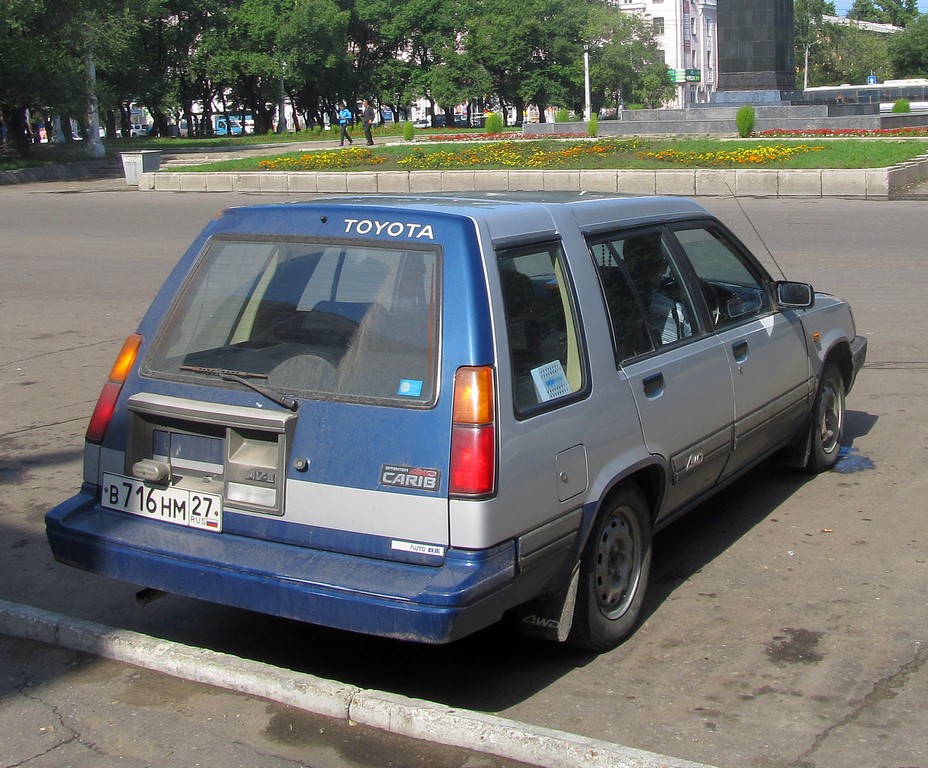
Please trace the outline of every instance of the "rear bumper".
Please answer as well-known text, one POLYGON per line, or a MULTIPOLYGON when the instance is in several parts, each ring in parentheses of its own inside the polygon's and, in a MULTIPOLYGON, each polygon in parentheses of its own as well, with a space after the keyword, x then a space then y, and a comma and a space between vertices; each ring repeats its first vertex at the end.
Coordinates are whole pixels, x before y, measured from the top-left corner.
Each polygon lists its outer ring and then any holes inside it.
POLYGON ((516 578, 515 546, 512 542, 484 551, 449 550, 441 567, 404 564, 339 554, 228 534, 197 531, 103 509, 86 487, 83 492, 50 510, 45 517, 47 535, 55 558, 62 563, 134 584, 245 609, 356 632, 429 643, 450 642, 498 621, 506 610, 533 596, 536 578, 516 578))

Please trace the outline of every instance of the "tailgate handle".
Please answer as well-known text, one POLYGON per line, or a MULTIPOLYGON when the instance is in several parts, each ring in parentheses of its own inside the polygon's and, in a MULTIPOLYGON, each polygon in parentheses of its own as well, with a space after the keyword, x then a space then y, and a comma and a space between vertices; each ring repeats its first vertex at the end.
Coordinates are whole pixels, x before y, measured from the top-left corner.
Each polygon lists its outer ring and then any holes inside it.
POLYGON ((658 397, 664 391, 664 378, 662 373, 659 372, 645 378, 642 383, 643 385, 644 394, 650 398, 658 397))
POLYGON ((732 344, 732 350, 735 361, 739 363, 743 362, 748 358, 749 348, 748 342, 745 339, 732 344))

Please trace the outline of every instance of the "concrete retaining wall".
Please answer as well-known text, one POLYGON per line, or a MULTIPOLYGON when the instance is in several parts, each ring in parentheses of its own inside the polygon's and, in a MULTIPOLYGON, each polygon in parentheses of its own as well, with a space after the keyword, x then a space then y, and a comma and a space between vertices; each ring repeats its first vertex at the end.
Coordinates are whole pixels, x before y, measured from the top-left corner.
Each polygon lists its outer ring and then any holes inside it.
MULTIPOLYGON (((755 106, 755 131, 782 130, 844 129, 867 130, 928 126, 928 113, 920 112, 902 115, 880 114, 878 105, 793 105, 755 106)), ((620 120, 604 120, 598 122, 598 135, 603 137, 638 135, 685 135, 737 136, 736 116, 739 106, 691 107, 686 109, 622 110, 620 120)), ((586 134, 587 125, 582 122, 565 123, 537 123, 523 125, 523 134, 535 136, 569 133, 586 134)))
POLYGON ((292 194, 349 193, 412 194, 434 192, 513 191, 578 191, 615 194, 648 195, 778 197, 838 197, 880 199, 893 198, 905 188, 928 178, 928 154, 912 161, 888 168, 842 170, 725 169, 621 170, 539 170, 314 172, 178 173, 162 172, 141 174, 139 190, 170 192, 207 192, 232 191, 292 194))

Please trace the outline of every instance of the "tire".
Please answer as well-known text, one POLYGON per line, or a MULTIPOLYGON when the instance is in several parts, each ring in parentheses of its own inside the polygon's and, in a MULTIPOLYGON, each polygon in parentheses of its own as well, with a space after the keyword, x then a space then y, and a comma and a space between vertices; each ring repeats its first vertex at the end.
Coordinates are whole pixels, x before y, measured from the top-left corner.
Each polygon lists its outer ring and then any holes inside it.
POLYGON ((817 473, 829 470, 834 466, 838 459, 845 426, 845 384, 839 368, 833 360, 828 360, 825 365, 811 414, 808 436, 810 447, 806 470, 817 473))
POLYGON ((632 632, 638 620, 645 594, 650 570, 652 529, 648 506, 637 487, 628 486, 621 489, 606 502, 595 521, 581 559, 580 576, 575 613, 568 641, 572 646, 585 651, 598 652, 613 649, 632 632))

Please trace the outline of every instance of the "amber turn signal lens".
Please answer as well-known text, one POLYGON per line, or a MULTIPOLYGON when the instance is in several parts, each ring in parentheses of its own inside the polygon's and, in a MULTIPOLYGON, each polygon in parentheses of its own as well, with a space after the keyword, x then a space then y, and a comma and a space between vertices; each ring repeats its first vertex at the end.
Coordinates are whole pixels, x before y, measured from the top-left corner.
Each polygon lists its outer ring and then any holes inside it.
POLYGON ((493 370, 489 367, 462 367, 456 372, 454 392, 453 422, 457 424, 488 424, 494 422, 494 408, 495 404, 493 370))
POLYGON ((99 397, 85 435, 85 441, 95 444, 101 444, 113 415, 117 401, 123 385, 135 361, 143 338, 138 334, 132 334, 126 340, 110 372, 108 379, 103 388, 99 397))

